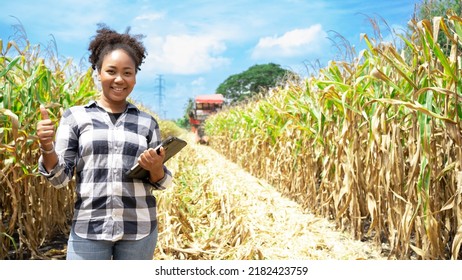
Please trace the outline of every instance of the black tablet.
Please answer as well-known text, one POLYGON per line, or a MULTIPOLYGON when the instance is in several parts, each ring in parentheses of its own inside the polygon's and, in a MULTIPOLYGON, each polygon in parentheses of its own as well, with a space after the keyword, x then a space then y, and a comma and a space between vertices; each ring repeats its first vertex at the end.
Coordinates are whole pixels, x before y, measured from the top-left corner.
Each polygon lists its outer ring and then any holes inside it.
MULTIPOLYGON (((158 146, 154 149, 159 153, 159 148, 162 147, 164 148, 166 154, 164 159, 164 163, 186 146, 187 142, 179 138, 173 136, 169 136, 158 146)), ((137 162, 131 169, 127 171, 126 175, 130 178, 144 179, 149 176, 149 172, 140 166, 137 162)))

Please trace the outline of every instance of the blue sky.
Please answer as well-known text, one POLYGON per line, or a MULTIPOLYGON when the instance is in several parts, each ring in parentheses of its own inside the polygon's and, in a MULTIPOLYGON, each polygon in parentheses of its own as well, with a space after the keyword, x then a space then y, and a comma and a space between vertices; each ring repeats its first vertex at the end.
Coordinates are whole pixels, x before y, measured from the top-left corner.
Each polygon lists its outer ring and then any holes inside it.
POLYGON ((307 66, 317 61, 324 67, 327 62, 341 57, 332 40, 338 33, 359 51, 364 47, 359 35, 366 32, 371 38, 375 35, 367 18, 376 18, 380 24, 384 20, 388 26, 381 24, 381 31, 387 39, 389 28, 397 31, 405 29, 419 0, 285 0, 223 1, 201 0, 77 0, 0 0, 0 37, 5 42, 14 36, 13 25, 21 22, 32 45, 48 45, 53 37, 56 41, 59 57, 72 59, 76 64, 87 60, 89 39, 95 34, 98 23, 103 23, 122 33, 130 25, 132 34, 144 34, 148 56, 138 75, 136 87, 131 97, 142 103, 163 118, 176 119, 183 116, 188 99, 198 95, 214 93, 219 84, 231 75, 241 73, 256 64, 276 63, 303 76, 308 74, 307 66), (162 77, 162 93, 164 97, 159 103, 159 77, 162 77))

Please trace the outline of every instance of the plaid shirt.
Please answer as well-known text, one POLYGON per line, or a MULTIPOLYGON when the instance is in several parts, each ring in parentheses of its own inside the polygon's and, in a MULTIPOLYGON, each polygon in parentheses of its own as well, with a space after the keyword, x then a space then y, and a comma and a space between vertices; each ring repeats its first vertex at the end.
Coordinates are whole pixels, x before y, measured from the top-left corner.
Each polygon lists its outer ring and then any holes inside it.
POLYGON ((43 157, 39 158, 39 172, 46 177, 55 188, 65 187, 75 174, 77 196, 72 226, 76 234, 83 238, 114 241, 122 239, 129 240, 138 240, 150 234, 157 227, 156 208, 156 200, 151 192, 152 188, 160 190, 165 189, 172 181, 171 172, 164 166, 165 175, 163 179, 153 185, 148 180, 130 179, 125 174, 135 163, 142 152, 148 148, 158 146, 161 141, 158 123, 153 117, 129 103, 126 109, 114 124, 105 110, 92 101, 85 106, 75 106, 65 111, 57 129, 55 149, 59 159, 57 164, 53 170, 47 172, 43 165, 43 157))

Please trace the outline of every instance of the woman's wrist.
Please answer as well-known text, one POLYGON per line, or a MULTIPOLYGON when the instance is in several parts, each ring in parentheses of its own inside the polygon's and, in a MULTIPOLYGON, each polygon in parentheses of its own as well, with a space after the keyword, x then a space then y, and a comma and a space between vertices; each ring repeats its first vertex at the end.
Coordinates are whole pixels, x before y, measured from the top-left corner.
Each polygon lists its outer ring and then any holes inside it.
POLYGON ((161 180, 165 177, 165 172, 163 168, 162 167, 162 171, 159 173, 160 172, 153 173, 151 170, 150 174, 149 179, 151 183, 156 183, 161 180))
POLYGON ((54 145, 53 141, 52 143, 51 141, 51 148, 50 146, 46 147, 45 147, 40 144, 39 147, 41 151, 42 154, 51 154, 55 152, 54 145))

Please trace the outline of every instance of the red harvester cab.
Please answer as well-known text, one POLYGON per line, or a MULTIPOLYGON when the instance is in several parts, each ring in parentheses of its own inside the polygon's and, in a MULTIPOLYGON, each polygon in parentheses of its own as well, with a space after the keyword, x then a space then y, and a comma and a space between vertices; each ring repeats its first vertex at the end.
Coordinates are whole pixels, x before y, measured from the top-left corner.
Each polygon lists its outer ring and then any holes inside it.
POLYGON ((222 94, 210 94, 208 95, 202 95, 196 96, 194 102, 194 106, 189 113, 189 121, 191 126, 191 130, 196 136, 196 142, 203 144, 208 144, 208 137, 204 135, 203 123, 208 116, 220 110, 224 102, 224 98, 222 94))

